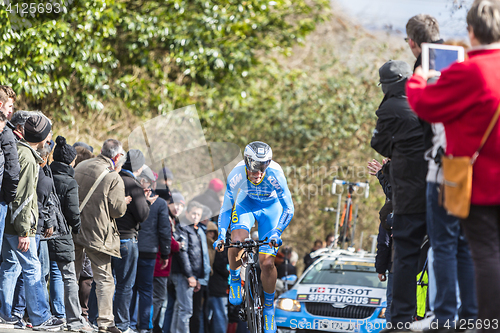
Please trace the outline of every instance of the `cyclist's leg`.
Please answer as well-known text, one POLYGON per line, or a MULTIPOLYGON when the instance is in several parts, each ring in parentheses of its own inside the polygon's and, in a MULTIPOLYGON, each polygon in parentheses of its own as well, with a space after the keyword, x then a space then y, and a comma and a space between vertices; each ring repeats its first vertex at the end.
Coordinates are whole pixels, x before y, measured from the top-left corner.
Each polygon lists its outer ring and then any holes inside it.
MULTIPOLYGON (((271 247, 268 245, 262 245, 259 250, 259 259, 261 270, 261 279, 264 292, 264 308, 263 312, 264 318, 264 332, 267 333, 276 332, 276 327, 274 317, 275 312, 274 305, 274 298, 277 275, 277 271, 275 265, 275 258, 278 251, 278 247, 271 247)), ((283 209, 280 203, 278 202, 262 209, 255 213, 256 217, 259 222, 259 238, 262 239, 269 236, 268 235, 271 231, 276 228, 283 209)))
MULTIPOLYGON (((259 250, 259 260, 262 272, 261 277, 263 288, 266 293, 274 293, 277 276, 277 271, 274 263, 279 247, 271 247, 268 245, 262 245, 259 250)), ((263 239, 268 236, 271 231, 276 228, 283 209, 278 200, 274 203, 267 207, 261 208, 258 212, 254 212, 258 221, 259 238, 263 239)))
MULTIPOLYGON (((245 200, 236 203, 235 207, 233 210, 231 218, 231 239, 233 242, 238 241, 243 241, 249 236, 249 232, 255 222, 255 218, 252 213, 250 204, 245 200)), ((240 274, 242 250, 231 248, 228 251, 228 257, 230 268, 230 276, 231 274, 229 293, 229 300, 232 305, 239 305, 242 301, 242 291, 240 274)))
MULTIPOLYGON (((242 242, 249 237, 249 233, 255 222, 255 218, 252 212, 252 207, 251 203, 248 198, 243 199, 237 202, 231 216, 231 241, 234 242, 238 241, 242 242)), ((240 269, 241 265, 241 257, 243 250, 232 248, 228 249, 228 257, 230 268, 233 270, 240 269)))
MULTIPOLYGON (((244 251, 236 248, 229 248, 228 251, 228 255, 229 265, 230 269, 234 270, 242 268, 241 267, 241 257, 244 251)), ((231 236, 231 241, 234 242, 239 241, 243 242, 245 239, 249 237, 249 233, 247 230, 243 229, 237 229, 232 231, 231 236)))

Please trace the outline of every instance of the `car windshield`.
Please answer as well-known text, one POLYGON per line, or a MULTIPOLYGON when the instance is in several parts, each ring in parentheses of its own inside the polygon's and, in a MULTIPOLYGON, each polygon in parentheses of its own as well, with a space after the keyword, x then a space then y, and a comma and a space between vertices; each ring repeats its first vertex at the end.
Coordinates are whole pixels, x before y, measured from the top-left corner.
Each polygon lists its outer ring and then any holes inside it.
POLYGON ((343 261, 331 259, 326 259, 316 263, 312 268, 303 278, 300 283, 303 284, 327 284, 360 286, 374 288, 386 288, 386 283, 379 280, 373 263, 369 262, 343 261))

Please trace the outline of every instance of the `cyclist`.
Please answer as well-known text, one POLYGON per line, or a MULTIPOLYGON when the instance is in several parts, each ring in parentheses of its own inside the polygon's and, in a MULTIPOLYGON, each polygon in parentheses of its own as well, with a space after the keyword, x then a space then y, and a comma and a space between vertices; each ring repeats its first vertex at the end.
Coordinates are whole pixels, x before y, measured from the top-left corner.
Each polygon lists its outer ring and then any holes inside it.
MULTIPOLYGON (((259 259, 261 270, 261 279, 265 297, 264 302, 264 327, 265 333, 276 332, 274 317, 274 296, 277 277, 277 271, 274 263, 278 248, 282 244, 281 235, 292 219, 294 208, 290 192, 282 169, 278 163, 272 161, 272 151, 270 146, 260 141, 255 141, 246 146, 244 152, 244 160, 237 165, 229 175, 223 205, 220 212, 218 223, 219 236, 214 246, 219 252, 223 251, 227 229, 231 221, 231 241, 243 241, 249 237, 249 232, 257 219, 260 239, 268 238, 269 243, 260 247, 259 252, 259 259)), ((241 258, 241 250, 232 248, 228 252, 231 280, 230 285, 229 300, 232 305, 239 305, 242 301, 242 289, 240 276, 241 258)))

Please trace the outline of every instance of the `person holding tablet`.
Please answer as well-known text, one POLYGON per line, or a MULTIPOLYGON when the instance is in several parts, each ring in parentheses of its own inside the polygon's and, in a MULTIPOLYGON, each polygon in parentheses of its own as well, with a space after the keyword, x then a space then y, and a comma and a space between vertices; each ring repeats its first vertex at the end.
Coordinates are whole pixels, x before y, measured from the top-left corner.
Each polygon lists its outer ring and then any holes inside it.
MULTIPOLYGON (((451 65, 448 69, 443 71, 439 79, 435 84, 427 85, 427 81, 433 73, 424 73, 421 68, 416 68, 415 73, 407 84, 407 93, 409 102, 414 111, 424 120, 434 123, 443 123, 445 129, 447 142, 446 151, 447 155, 472 157, 478 149, 487 128, 494 118, 500 104, 500 0, 475 0, 467 16, 468 32, 472 48, 468 53, 469 60, 451 65)), ((500 127, 497 122, 481 150, 473 167, 472 192, 470 215, 461 222, 470 245, 475 272, 478 306, 478 318, 474 327, 480 332, 485 329, 492 328, 498 331, 500 323, 500 236, 500 166, 498 159, 500 153, 500 127)))

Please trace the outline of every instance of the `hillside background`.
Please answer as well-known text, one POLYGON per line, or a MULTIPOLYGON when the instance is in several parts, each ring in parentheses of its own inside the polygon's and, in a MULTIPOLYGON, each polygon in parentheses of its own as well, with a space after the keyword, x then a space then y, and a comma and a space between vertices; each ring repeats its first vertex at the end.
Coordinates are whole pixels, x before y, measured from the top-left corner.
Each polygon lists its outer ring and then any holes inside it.
MULTIPOLYGON (((371 134, 376 122, 375 112, 383 96, 378 85, 378 68, 388 59, 415 61, 403 40, 386 33, 368 32, 342 12, 337 4, 322 0, 273 1, 85 0, 67 2, 68 13, 56 16, 35 15, 28 20, 29 26, 10 26, 15 17, 3 7, 0 13, 0 83, 12 85, 18 94, 17 110, 41 110, 53 120, 54 135, 64 135, 69 142, 84 141, 99 149, 102 142, 111 137, 122 140, 126 146, 129 134, 146 121, 188 105, 196 106, 206 140, 210 142, 231 142, 243 149, 249 141, 262 140, 272 145, 276 161, 284 167, 296 207, 294 219, 284 235, 285 242, 293 246, 301 258, 310 248, 314 239, 323 239, 334 228, 335 214, 319 210, 337 206, 337 197, 330 194, 333 177, 355 181, 370 181, 370 197, 355 196, 354 202, 360 206, 354 246, 360 248, 360 238, 363 233, 362 248, 371 249, 370 236, 378 231, 378 211, 384 201, 383 193, 375 178, 367 176, 366 163, 373 158, 382 159, 370 147, 371 134)), ((186 193, 187 200, 198 193, 186 193)))

